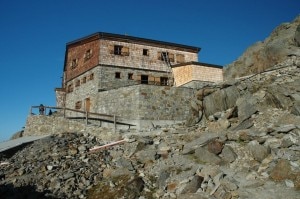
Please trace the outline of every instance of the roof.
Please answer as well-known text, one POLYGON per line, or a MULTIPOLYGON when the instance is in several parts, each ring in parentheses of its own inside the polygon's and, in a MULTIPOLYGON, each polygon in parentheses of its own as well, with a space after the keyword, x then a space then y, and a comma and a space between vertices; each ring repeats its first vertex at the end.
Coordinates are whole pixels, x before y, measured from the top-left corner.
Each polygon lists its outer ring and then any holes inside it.
POLYGON ((88 42, 99 39, 103 39, 110 40, 126 42, 131 43, 136 43, 150 45, 156 45, 167 47, 173 47, 177 48, 184 49, 197 53, 201 50, 201 48, 193 46, 186 45, 173 43, 149 39, 125 35, 116 34, 103 32, 98 32, 93 34, 92 34, 78 39, 67 43, 67 47, 69 47, 73 45, 76 45, 88 42))
POLYGON ((49 135, 42 135, 40 136, 28 136, 15 139, 3 142, 0 143, 0 152, 2 152, 16 147, 24 144, 28 143, 44 138, 49 137, 49 135))
POLYGON ((183 66, 189 65, 193 65, 204 66, 216 68, 221 68, 222 70, 223 66, 219 65, 211 64, 207 63, 197 62, 191 61, 193 62, 187 62, 178 64, 172 65, 172 68, 183 66))

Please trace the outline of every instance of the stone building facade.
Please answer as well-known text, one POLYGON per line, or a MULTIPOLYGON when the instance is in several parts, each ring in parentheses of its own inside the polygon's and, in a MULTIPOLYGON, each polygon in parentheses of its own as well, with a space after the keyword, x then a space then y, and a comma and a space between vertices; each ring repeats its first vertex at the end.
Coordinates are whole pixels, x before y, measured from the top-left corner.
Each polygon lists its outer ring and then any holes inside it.
MULTIPOLYGON (((193 81, 209 81, 213 82, 222 80, 222 70, 221 66, 198 64, 198 55, 200 48, 191 46, 159 41, 123 35, 99 32, 77 40, 67 43, 66 47, 62 87, 56 89, 57 106, 91 112, 118 115, 131 121, 135 121, 135 124, 140 125, 140 120, 165 120, 172 121, 183 120, 189 113, 188 98, 192 96, 192 92, 190 88, 184 88, 184 85, 193 81), (179 90, 178 86, 182 86, 179 90)), ((76 113, 68 112, 69 116, 74 116, 79 115, 76 113)))

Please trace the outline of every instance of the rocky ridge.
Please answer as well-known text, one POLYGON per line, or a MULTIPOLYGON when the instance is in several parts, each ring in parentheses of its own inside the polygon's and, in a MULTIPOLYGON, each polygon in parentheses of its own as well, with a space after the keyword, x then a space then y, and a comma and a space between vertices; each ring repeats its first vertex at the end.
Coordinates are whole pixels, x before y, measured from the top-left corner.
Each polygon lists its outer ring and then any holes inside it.
POLYGON ((257 42, 248 48, 237 60, 225 67, 224 74, 226 78, 234 78, 243 76, 253 74, 259 73, 285 60, 290 56, 300 56, 300 16, 297 16, 292 22, 288 23, 283 23, 279 26, 275 28, 272 32, 269 37, 262 41, 257 42))

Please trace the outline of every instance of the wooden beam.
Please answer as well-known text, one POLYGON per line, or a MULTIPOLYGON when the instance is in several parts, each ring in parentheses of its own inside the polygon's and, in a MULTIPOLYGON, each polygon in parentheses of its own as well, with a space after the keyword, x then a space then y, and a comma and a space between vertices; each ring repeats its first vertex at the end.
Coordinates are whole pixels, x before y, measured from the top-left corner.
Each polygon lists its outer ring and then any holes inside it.
POLYGON ((111 143, 100 146, 94 146, 93 148, 89 149, 89 151, 93 151, 101 149, 112 146, 119 144, 121 144, 127 141, 124 139, 122 140, 116 141, 111 143))

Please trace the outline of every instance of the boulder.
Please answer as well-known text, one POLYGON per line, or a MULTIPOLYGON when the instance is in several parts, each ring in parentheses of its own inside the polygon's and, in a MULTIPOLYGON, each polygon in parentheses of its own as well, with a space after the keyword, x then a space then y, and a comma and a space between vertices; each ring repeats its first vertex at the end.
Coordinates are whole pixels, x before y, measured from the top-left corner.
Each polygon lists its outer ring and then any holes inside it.
POLYGON ((164 170, 160 172, 157 180, 157 186, 162 189, 164 189, 166 185, 166 181, 169 177, 170 176, 170 172, 168 170, 164 170))
POLYGON ((269 155, 271 151, 270 152, 270 148, 267 147, 259 144, 257 141, 252 141, 248 144, 248 148, 254 159, 260 162, 264 161, 262 160, 264 159, 269 155))
POLYGON ((242 122, 248 119, 254 114, 258 111, 255 104, 256 103, 254 98, 248 97, 250 96, 246 96, 242 98, 239 98, 237 102, 238 112, 238 117, 241 122, 242 122))
POLYGON ((275 132, 278 133, 287 133, 292 130, 298 128, 293 124, 286 124, 288 125, 283 125, 279 127, 275 128, 275 132))
POLYGON ((291 167, 289 161, 284 159, 280 159, 274 168, 271 172, 269 177, 275 181, 282 181, 288 179, 290 179, 292 170, 291 171, 291 167))
POLYGON ((217 155, 221 153, 224 145, 225 144, 221 142, 215 139, 215 140, 210 141, 207 145, 207 147, 208 151, 212 153, 217 155))
POLYGON ((220 164, 221 162, 221 158, 216 155, 215 154, 210 152, 204 148, 202 147, 200 147, 195 150, 195 155, 200 162, 211 164, 220 164))
POLYGON ((204 178, 200 176, 196 175, 194 176, 193 176, 192 180, 188 182, 182 191, 181 194, 190 193, 196 193, 199 188, 201 187, 201 183, 203 182, 204 178))
POLYGON ((157 154, 157 150, 153 149, 148 149, 146 150, 138 151, 136 154, 136 156, 137 160, 143 163, 145 163, 153 161, 156 159, 155 155, 157 154))
POLYGON ((295 115, 300 116, 300 102, 296 102, 298 103, 294 103, 291 109, 291 113, 295 115))
POLYGON ((237 155, 232 148, 233 147, 231 147, 227 145, 225 145, 223 149, 221 154, 220 155, 225 162, 227 162, 231 163, 235 161, 238 156, 237 155))
POLYGON ((236 126, 231 128, 231 130, 236 131, 245 129, 249 129, 250 128, 254 125, 253 121, 254 120, 250 118, 248 119, 247 119, 241 122, 236 126))
POLYGON ((204 98, 204 111, 205 115, 207 118, 217 112, 220 112, 225 111, 235 106, 236 102, 240 95, 238 88, 235 86, 231 86, 226 88, 218 90, 213 93, 209 95, 204 98))

